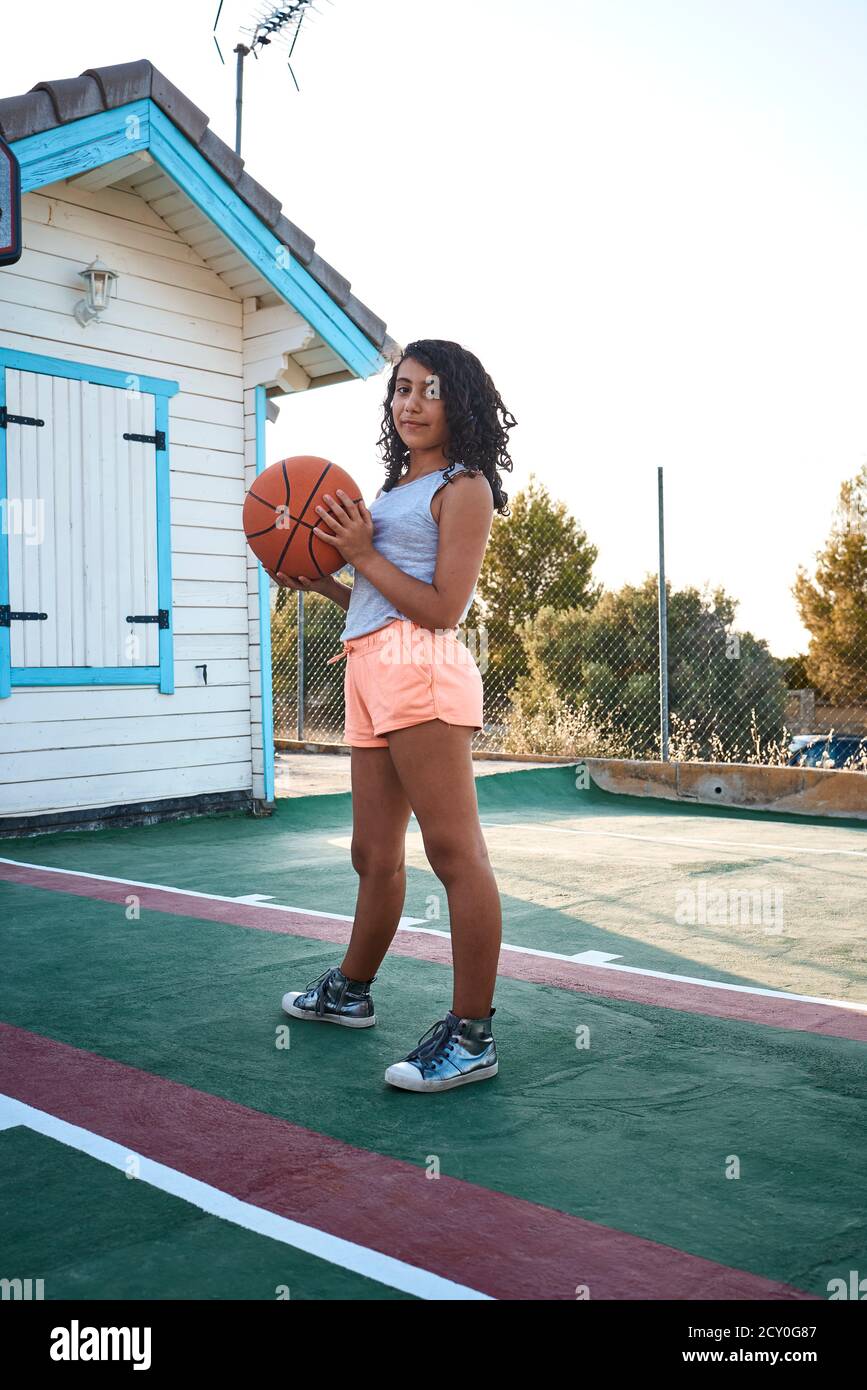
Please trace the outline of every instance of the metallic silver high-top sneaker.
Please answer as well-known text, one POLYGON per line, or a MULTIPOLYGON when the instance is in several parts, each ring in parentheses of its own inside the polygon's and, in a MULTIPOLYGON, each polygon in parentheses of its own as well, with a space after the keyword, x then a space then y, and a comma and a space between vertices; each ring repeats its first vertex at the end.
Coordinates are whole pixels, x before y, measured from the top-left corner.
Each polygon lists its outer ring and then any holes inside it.
POLYGON ((353 1028, 373 1027, 376 1021, 370 986, 376 978, 366 982, 351 980, 344 975, 339 967, 332 967, 308 984, 304 992, 288 992, 282 999, 282 1010, 294 1018, 331 1022, 353 1028))
POLYGON ((489 1016, 482 1019, 461 1018, 450 1011, 445 1018, 433 1025, 404 1060, 390 1066, 385 1073, 385 1080, 393 1086, 414 1091, 440 1091, 497 1075, 498 1067, 496 1045, 491 1032, 491 1019, 496 1010, 492 1008, 489 1016))

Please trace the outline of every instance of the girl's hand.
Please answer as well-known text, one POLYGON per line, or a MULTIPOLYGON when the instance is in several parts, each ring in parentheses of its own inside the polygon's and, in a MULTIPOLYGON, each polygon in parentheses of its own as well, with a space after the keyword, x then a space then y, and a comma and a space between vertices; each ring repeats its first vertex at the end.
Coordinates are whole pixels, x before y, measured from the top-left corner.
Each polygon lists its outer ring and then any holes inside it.
POLYGON ((373 552, 373 519, 363 500, 357 504, 341 489, 336 489, 336 498, 324 493, 324 499, 328 506, 317 505, 316 510, 329 530, 314 525, 313 533, 336 547, 347 562, 356 566, 373 552))
POLYGON ((281 572, 274 572, 266 568, 266 572, 279 586, 292 589, 319 593, 331 598, 335 582, 333 575, 314 580, 303 576, 291 577, 281 572))

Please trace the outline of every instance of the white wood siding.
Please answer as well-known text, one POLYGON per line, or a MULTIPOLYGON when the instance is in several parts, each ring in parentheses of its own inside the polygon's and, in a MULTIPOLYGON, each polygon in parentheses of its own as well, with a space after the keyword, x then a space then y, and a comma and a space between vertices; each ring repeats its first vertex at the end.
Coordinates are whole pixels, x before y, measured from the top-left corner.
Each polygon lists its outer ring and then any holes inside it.
MULTIPOLYGON (((250 549, 246 546, 247 608, 250 672, 252 759, 254 786, 260 786, 264 795, 264 771, 262 719, 261 651, 258 615, 259 608, 258 585, 258 565, 250 549)), ((245 393, 245 493, 252 485, 256 475, 255 412, 255 391, 249 388, 245 393)))
MULTIPOLYGON (((0 701, 0 814, 50 811, 244 789, 263 795, 258 669, 251 680, 249 602, 257 583, 243 535, 241 515, 245 486, 245 431, 249 435, 253 392, 244 393, 242 301, 139 197, 112 187, 94 192, 60 184, 23 197, 24 254, 0 275, 0 344, 5 347, 179 381, 181 391, 169 402, 169 446, 171 465, 173 603, 176 694, 168 697, 151 686, 14 688, 10 699, 0 701), (120 274, 104 320, 81 329, 71 313, 83 290, 78 272, 97 255, 120 274), (207 664, 207 687, 194 668, 207 664)), ((143 599, 135 611, 156 612, 156 596, 143 599)))

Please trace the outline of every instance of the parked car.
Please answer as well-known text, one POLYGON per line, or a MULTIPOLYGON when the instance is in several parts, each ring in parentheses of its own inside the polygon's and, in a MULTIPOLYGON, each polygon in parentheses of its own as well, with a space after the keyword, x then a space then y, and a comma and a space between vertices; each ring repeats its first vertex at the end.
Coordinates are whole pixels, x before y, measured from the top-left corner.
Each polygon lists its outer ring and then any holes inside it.
POLYGON ((793 751, 788 761, 788 766, 797 766, 867 771, 867 736, 848 735, 814 736, 809 742, 793 751))
POLYGON ((816 739, 820 739, 826 736, 812 732, 811 734, 795 735, 790 738, 789 747, 789 753, 793 754, 802 750, 816 739))

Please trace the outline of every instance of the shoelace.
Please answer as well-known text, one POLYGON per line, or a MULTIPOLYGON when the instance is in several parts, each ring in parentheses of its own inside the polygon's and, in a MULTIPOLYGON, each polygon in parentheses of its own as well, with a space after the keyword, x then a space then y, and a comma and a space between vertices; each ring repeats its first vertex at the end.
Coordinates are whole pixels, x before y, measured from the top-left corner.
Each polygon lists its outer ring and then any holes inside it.
POLYGON ((451 1049, 451 1037, 453 1026, 446 1017, 432 1026, 419 1040, 418 1044, 403 1060, 410 1062, 417 1061, 422 1075, 435 1068, 441 1049, 445 1056, 451 1049))
MULTIPOLYGON (((325 971, 313 981, 309 982, 305 989, 305 994, 321 985, 325 985, 335 973, 335 968, 331 967, 325 971)), ((324 1013, 326 1004, 326 987, 318 990, 315 1007, 315 1011, 318 1015, 324 1013)))
MULTIPOLYGON (((332 967, 325 971, 313 981, 309 982, 305 989, 305 994, 312 989, 322 986, 317 995, 315 1009, 316 1014, 324 1014, 327 1001, 327 987, 331 977, 337 973, 337 967, 332 967)), ((334 1002, 337 1008, 341 1006, 351 983, 348 979, 343 982, 340 993, 334 1002)), ((375 982, 375 975, 370 983, 375 982)))

